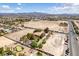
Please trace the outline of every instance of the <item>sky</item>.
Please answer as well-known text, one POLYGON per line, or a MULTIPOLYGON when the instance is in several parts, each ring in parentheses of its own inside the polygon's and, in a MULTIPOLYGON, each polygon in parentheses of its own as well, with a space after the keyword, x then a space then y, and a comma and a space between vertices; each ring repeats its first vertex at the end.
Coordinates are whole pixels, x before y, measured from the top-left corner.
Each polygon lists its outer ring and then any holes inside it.
POLYGON ((37 12, 45 13, 52 14, 79 14, 79 4, 77 3, 0 3, 0 13, 24 13, 37 12))

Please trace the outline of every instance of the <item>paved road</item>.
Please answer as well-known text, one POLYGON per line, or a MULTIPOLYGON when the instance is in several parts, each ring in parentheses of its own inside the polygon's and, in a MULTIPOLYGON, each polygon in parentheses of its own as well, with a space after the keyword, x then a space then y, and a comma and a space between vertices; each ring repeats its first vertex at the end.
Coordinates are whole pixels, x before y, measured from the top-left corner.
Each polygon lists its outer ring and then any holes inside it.
POLYGON ((79 48, 78 43, 76 39, 76 34, 74 30, 73 26, 71 22, 71 20, 68 21, 69 25, 69 32, 68 36, 69 42, 68 44, 69 48, 71 57, 72 56, 79 56, 79 48))

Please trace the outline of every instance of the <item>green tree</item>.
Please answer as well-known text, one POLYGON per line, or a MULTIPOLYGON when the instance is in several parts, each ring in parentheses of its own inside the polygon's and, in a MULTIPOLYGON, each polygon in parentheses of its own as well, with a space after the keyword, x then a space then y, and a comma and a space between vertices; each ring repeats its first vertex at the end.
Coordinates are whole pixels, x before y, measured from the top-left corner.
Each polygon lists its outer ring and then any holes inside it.
POLYGON ((37 42, 33 40, 31 44, 32 49, 33 48, 37 48, 37 42))

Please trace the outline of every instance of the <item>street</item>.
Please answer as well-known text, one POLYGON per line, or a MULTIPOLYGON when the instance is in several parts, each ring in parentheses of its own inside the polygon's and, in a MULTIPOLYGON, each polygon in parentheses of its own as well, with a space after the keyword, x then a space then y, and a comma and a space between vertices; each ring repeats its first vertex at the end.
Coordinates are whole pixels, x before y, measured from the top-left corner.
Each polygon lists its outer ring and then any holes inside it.
POLYGON ((68 41, 69 50, 70 54, 68 55, 73 56, 79 56, 79 48, 78 43, 76 39, 76 34, 74 30, 73 26, 71 22, 71 20, 68 21, 69 25, 69 32, 68 36, 69 42, 68 41))

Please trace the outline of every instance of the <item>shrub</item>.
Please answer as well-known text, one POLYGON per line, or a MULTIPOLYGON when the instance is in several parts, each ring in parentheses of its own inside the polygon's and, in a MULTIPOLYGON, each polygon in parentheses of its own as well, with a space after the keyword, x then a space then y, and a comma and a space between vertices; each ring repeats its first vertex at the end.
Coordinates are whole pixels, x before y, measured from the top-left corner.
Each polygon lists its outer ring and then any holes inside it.
POLYGON ((29 33, 28 32, 27 37, 28 39, 33 40, 38 40, 40 37, 36 35, 29 33))
POLYGON ((33 48, 37 48, 37 42, 36 41, 32 41, 31 46, 33 48))
POLYGON ((42 53, 41 52, 37 52, 37 56, 42 56, 42 53))
POLYGON ((68 56, 69 53, 69 47, 65 52, 68 56))
POLYGON ((28 39, 26 35, 22 36, 20 39, 20 41, 23 41, 24 43, 27 42, 28 39))
POLYGON ((49 28, 48 27, 44 29, 44 32, 47 33, 49 32, 49 28))
POLYGON ((60 23, 59 26, 68 26, 68 24, 64 22, 65 23, 60 23))
POLYGON ((45 44, 46 43, 46 39, 44 39, 42 43, 45 44))
POLYGON ((40 37, 38 36, 34 36, 34 39, 37 43, 40 39, 40 37))
POLYGON ((35 29, 34 32, 41 32, 43 30, 39 29, 35 29))
POLYGON ((45 35, 45 33, 42 33, 40 36, 40 38, 43 38, 45 35))
POLYGON ((27 38, 30 39, 31 39, 31 38, 33 35, 34 34, 28 33, 27 34, 27 38))
POLYGON ((34 40, 38 37, 32 34, 32 37, 31 35, 30 40, 34 40))
POLYGON ((0 56, 5 56, 10 55, 14 55, 12 50, 8 47, 2 48, 4 47, 0 48, 0 56))
POLYGON ((3 47, 0 48, 0 53, 2 53, 3 49, 3 47))
POLYGON ((7 50, 6 53, 6 55, 13 55, 13 52, 11 50, 7 50))
POLYGON ((22 27, 24 27, 23 23, 21 26, 22 27))
POLYGON ((29 40, 34 40, 35 35, 31 34, 33 33, 29 33, 28 32, 27 37, 29 40))
POLYGON ((21 52, 24 48, 18 45, 18 46, 15 47, 16 51, 20 52, 20 50, 21 52))
POLYGON ((13 55, 13 53, 10 49, 9 47, 6 47, 5 53, 3 54, 8 55, 13 55))
POLYGON ((38 45, 38 48, 42 48, 43 44, 42 46, 42 43, 38 45))
POLYGON ((0 50, 0 55, 3 55, 4 49, 3 51, 3 47, 1 47, 0 50))
POLYGON ((23 41, 23 39, 27 39, 27 36, 25 35, 21 37, 20 40, 21 41, 23 41))
POLYGON ((18 56, 25 56, 25 54, 23 53, 19 53, 18 56))

